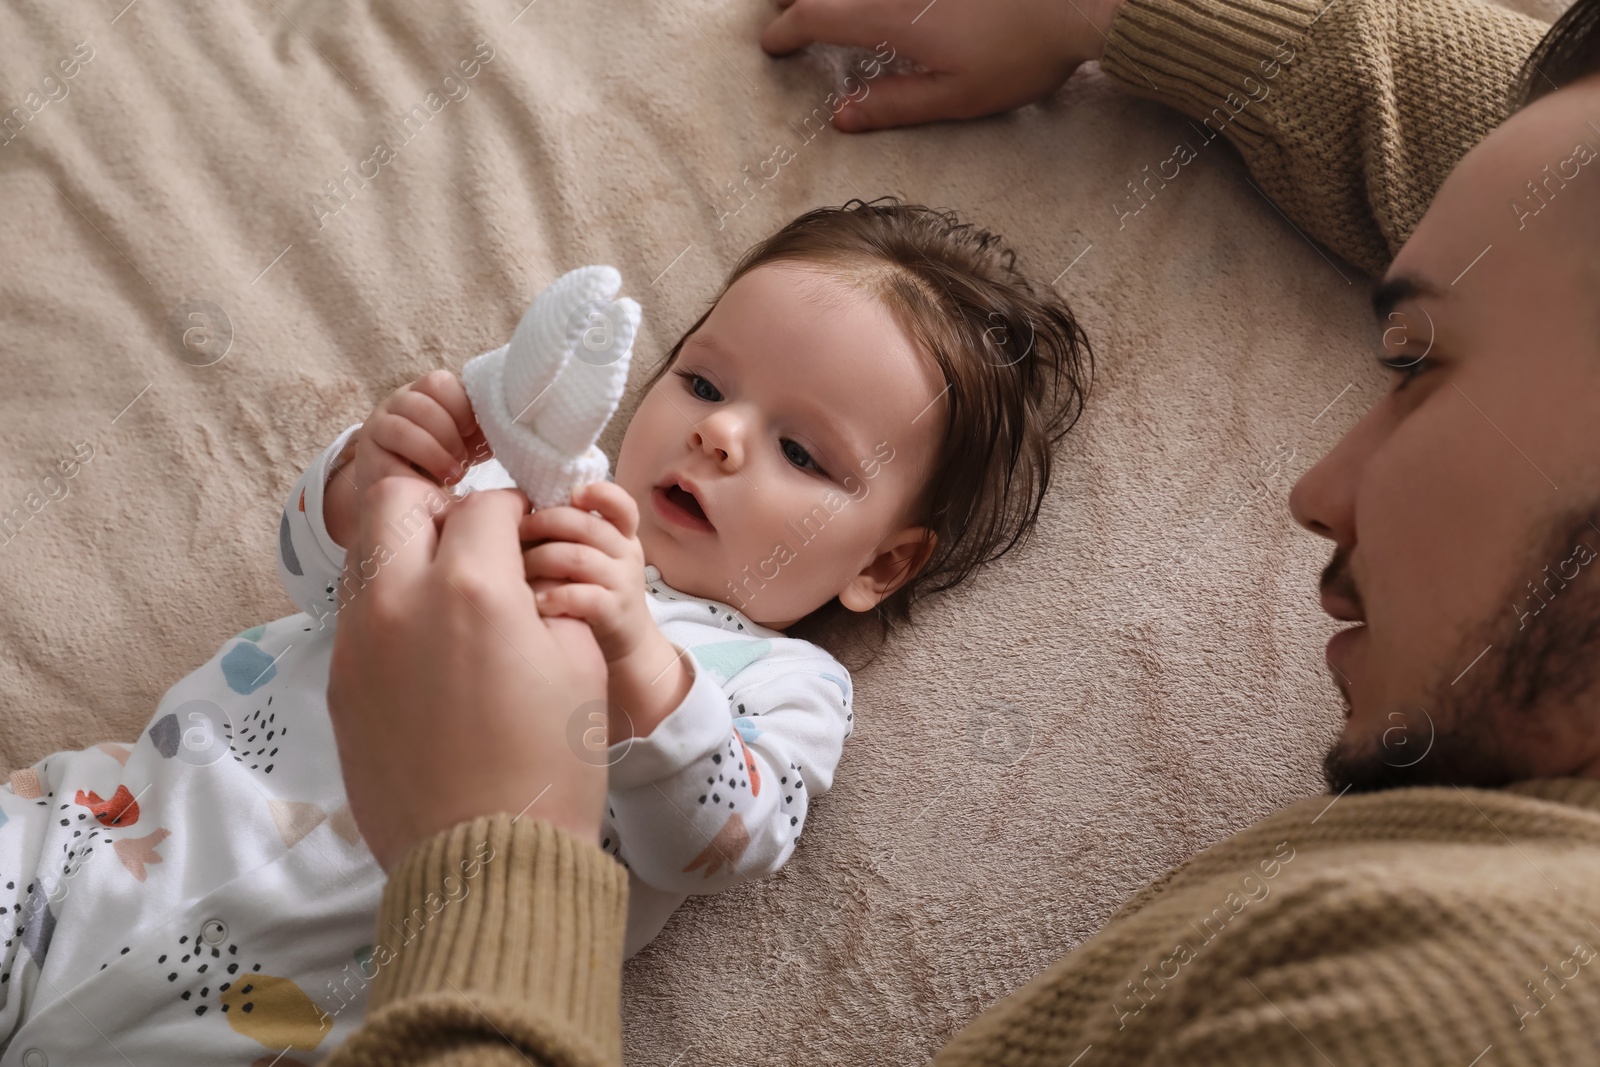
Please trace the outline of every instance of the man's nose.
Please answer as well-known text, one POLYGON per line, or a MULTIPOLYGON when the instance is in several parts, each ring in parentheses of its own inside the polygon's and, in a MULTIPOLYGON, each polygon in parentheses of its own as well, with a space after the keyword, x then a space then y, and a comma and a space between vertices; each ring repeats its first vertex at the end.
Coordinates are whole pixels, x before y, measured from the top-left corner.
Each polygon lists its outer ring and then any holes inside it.
POLYGON ((1342 548, 1348 547, 1356 540, 1353 527, 1354 504, 1368 457, 1380 442, 1383 431, 1377 411, 1369 411, 1331 450, 1297 481, 1291 490, 1289 501, 1291 513, 1295 521, 1307 530, 1329 539, 1342 548))

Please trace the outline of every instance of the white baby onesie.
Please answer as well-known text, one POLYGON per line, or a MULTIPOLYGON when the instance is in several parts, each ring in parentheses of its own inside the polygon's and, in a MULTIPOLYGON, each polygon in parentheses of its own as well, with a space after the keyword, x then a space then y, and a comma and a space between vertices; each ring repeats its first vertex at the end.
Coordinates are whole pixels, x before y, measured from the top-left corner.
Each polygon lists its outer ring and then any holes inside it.
MULTIPOLYGON (((594 755, 608 764, 609 791, 600 844, 630 870, 630 890, 625 952, 630 957, 653 938, 687 895, 712 893, 775 873, 788 859, 804 822, 808 798, 829 790, 845 738, 854 730, 849 672, 820 647, 759 625, 729 605, 686 594, 667 585, 654 565, 645 567, 647 604, 658 627, 671 644, 685 651, 694 679, 685 700, 646 737, 622 742, 594 755)), ((296 498, 280 530, 280 574, 293 599, 324 628, 333 625, 344 555, 322 523, 320 496, 330 467, 358 425, 347 428, 306 472, 296 490, 307 489, 303 513, 296 498)), ((462 483, 471 490, 511 485, 510 477, 493 462, 476 467, 462 483)), ((580 719, 568 734, 575 745, 593 723, 580 719)))
MULTIPOLYGON (((326 533, 321 503, 329 469, 355 427, 349 428, 311 465, 294 487, 279 528, 279 572, 301 613, 243 631, 164 695, 149 726, 134 743, 57 753, 11 776, 0 797, 0 1067, 125 1063, 274 1063, 279 1067, 317 1063, 359 1024, 368 985, 386 955, 374 955, 374 921, 385 881, 348 812, 325 696, 343 553, 326 533)), ((690 893, 710 893, 773 873, 789 858, 812 796, 827 791, 852 722, 850 675, 818 647, 758 625, 727 605, 680 593, 646 567, 651 616, 694 670, 690 695, 649 736, 603 750, 611 777, 601 841, 631 872, 626 954, 638 952, 690 893)), ((489 854, 440 891, 440 908, 464 897, 489 854)), ((430 916, 377 940, 395 954, 403 953, 430 916)))

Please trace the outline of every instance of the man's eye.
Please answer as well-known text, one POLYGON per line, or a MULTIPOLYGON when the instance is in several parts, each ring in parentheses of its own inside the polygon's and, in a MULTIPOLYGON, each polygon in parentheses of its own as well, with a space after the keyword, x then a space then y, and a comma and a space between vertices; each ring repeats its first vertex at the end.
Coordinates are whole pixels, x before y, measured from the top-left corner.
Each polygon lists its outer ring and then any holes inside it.
POLYGON ((816 461, 803 446, 790 439, 784 439, 781 444, 786 458, 796 466, 802 469, 808 469, 823 473, 816 461))
POLYGON ((703 401, 712 402, 720 401, 723 397, 713 384, 704 378, 692 372, 679 370, 673 373, 685 380, 686 386, 692 394, 703 401))
POLYGON ((1400 380, 1396 386, 1396 392, 1403 390, 1419 375, 1432 368, 1432 362, 1425 357, 1405 355, 1385 358, 1380 358, 1379 362, 1387 369, 1400 375, 1400 380))

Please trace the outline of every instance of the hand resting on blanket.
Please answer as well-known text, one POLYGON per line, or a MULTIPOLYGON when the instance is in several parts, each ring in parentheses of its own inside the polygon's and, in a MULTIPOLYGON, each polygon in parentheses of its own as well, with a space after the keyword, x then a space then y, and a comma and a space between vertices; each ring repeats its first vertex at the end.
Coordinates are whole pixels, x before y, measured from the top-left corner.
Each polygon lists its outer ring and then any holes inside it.
POLYGON ((871 83, 864 97, 847 100, 833 120, 839 131, 854 132, 954 118, 975 118, 1002 112, 1042 99, 1060 87, 1079 66, 1102 55, 1108 30, 1122 0, 1019 0, 939 0, 937 7, 924 0, 777 0, 783 10, 762 31, 761 46, 771 56, 787 55, 813 42, 866 48, 887 42, 899 56, 923 68, 922 72, 882 76, 871 83))

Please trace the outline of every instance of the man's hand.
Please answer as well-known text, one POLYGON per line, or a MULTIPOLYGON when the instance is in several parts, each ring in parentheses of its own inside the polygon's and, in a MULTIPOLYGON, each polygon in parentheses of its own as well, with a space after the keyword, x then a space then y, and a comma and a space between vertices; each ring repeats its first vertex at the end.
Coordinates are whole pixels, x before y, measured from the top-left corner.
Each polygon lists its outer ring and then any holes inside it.
POLYGON ((460 822, 499 811, 547 821, 589 841, 597 841, 606 785, 606 769, 580 757, 568 740, 572 716, 606 706, 606 665, 587 625, 575 619, 541 619, 524 575, 516 526, 529 504, 515 491, 480 492, 450 506, 438 531, 432 522, 409 523, 414 532, 402 542, 392 533, 437 495, 437 489, 417 477, 389 477, 370 488, 363 501, 359 536, 349 550, 344 581, 360 587, 342 611, 332 654, 328 701, 352 812, 378 863, 389 870, 413 844, 460 822))
POLYGON ((886 41, 897 56, 916 63, 927 72, 881 76, 869 82, 865 97, 847 102, 833 119, 837 129, 853 132, 945 119, 982 117, 1040 100, 1061 86, 1082 63, 1101 57, 1105 35, 1122 0, 895 0, 777 0, 785 9, 764 28, 760 46, 772 56, 786 55, 814 41, 870 48, 886 41))
POLYGON ((570 506, 541 509, 524 517, 518 531, 524 542, 538 542, 524 552, 525 574, 535 592, 540 612, 547 616, 567 615, 587 622, 608 664, 609 718, 608 740, 613 745, 632 736, 645 737, 682 702, 694 680, 680 651, 663 636, 649 612, 643 583, 644 554, 637 536, 639 517, 637 504, 625 490, 611 482, 593 482, 574 491, 570 506))
POLYGON ((383 478, 396 476, 416 478, 446 486, 460 479, 471 466, 493 454, 479 427, 466 390, 456 374, 440 368, 400 388, 380 402, 353 438, 353 462, 343 456, 334 464, 325 498, 324 519, 333 541, 346 548, 357 534, 362 493, 383 478))

